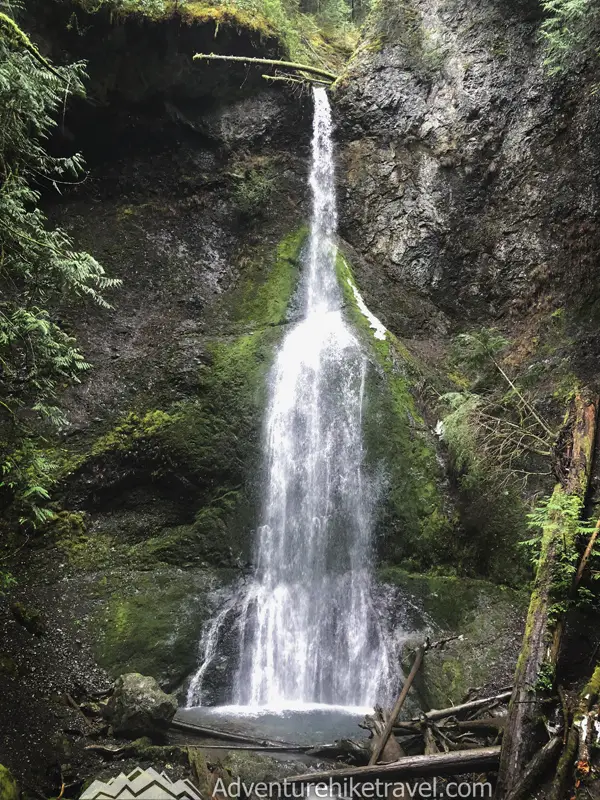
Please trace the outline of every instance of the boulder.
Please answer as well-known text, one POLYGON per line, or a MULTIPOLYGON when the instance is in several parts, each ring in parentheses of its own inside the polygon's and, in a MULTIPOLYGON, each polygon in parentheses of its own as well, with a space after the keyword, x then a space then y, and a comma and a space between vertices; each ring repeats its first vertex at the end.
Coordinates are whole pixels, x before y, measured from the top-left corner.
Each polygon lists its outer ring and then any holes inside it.
POLYGON ((115 681, 114 692, 105 709, 105 715, 112 726, 115 735, 133 738, 147 736, 154 740, 163 738, 177 709, 177 701, 174 695, 165 694, 154 678, 136 673, 130 673, 121 676, 115 681))
POLYGON ((19 800, 20 794, 16 781, 9 770, 0 764, 0 800, 19 800))

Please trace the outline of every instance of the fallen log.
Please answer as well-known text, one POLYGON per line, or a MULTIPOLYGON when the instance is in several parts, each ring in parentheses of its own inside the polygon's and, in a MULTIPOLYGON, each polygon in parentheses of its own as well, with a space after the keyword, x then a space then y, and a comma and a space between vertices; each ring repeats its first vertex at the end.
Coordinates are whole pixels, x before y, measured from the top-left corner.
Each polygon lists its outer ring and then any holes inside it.
POLYGON ((381 707, 377 706, 373 715, 367 715, 363 723, 359 723, 359 727, 370 731, 373 737, 370 741, 370 754, 367 764, 372 763, 372 759, 376 751, 380 750, 380 754, 377 760, 387 763, 394 762, 406 754, 396 739, 390 735, 386 735, 389 721, 389 717, 381 707), (385 744, 383 744, 383 737, 385 736, 385 744))
POLYGON ((570 783, 576 778, 580 779, 589 773, 590 745, 590 739, 595 733, 595 723, 597 715, 596 704, 600 695, 600 666, 597 666, 591 678, 581 693, 571 726, 566 733, 565 745, 558 764, 551 794, 551 800, 558 800, 565 796, 570 783))
POLYGON ((169 727, 196 734, 195 735, 227 741, 241 744, 245 744, 263 747, 279 746, 296 747, 296 744, 280 741, 272 741, 255 738, 233 733, 226 731, 203 726, 199 726, 192 723, 183 722, 178 720, 173 720, 169 727))
POLYGON ((314 78, 293 77, 292 75, 284 76, 262 74, 261 77, 268 82, 285 83, 291 86, 296 85, 305 86, 308 80, 312 86, 313 85, 327 87, 330 85, 330 81, 324 79, 314 78))
POLYGON ((528 612, 522 649, 517 665, 507 724, 503 740, 496 796, 498 800, 505 798, 518 786, 537 745, 542 715, 542 698, 538 689, 539 677, 544 674, 546 684, 553 679, 560 649, 562 623, 552 612, 552 605, 557 601, 552 592, 560 579, 565 557, 569 558, 576 551, 576 538, 577 521, 573 516, 573 508, 578 504, 582 506, 588 489, 596 435, 598 404, 598 396, 587 400, 579 393, 574 400, 570 415, 570 439, 564 458, 566 466, 560 470, 563 479, 556 486, 548 506, 547 520, 542 531, 540 555, 528 612))
POLYGON ((310 746, 305 752, 305 754, 319 758, 325 758, 329 760, 344 760, 347 764, 363 765, 367 765, 370 755, 370 748, 367 740, 363 740, 359 742, 352 740, 346 739, 337 741, 332 744, 318 745, 310 746))
MULTIPOLYGON (((498 704, 509 700, 512 694, 511 689, 494 696, 482 698, 464 703, 453 707, 442 709, 434 709, 424 713, 423 716, 430 720, 438 720, 453 716, 457 716, 484 708, 488 705, 498 704)), ((418 722, 420 718, 414 718, 411 722, 418 722)))
MULTIPOLYGON (((505 727, 506 721, 505 717, 492 717, 481 720, 459 720, 449 721, 439 726, 440 730, 446 730, 463 732, 482 733, 501 733, 505 727)), ((420 732, 420 727, 418 722, 400 722, 394 726, 393 733, 400 735, 407 733, 415 733, 420 732)))
POLYGON ((251 65, 272 66, 297 72, 303 72, 320 76, 326 78, 331 82, 337 80, 337 75, 323 68, 290 61, 272 59, 255 57, 250 57, 218 54, 197 53, 193 56, 193 60, 197 60, 212 61, 216 60, 232 62, 237 62, 251 65))
POLYGON ((327 782, 341 782, 346 779, 352 779, 356 781, 370 781, 374 779, 391 780, 419 777, 463 774, 497 770, 500 754, 500 746, 429 755, 407 756, 393 763, 372 765, 364 767, 351 767, 304 774, 287 778, 281 784, 282 786, 299 785, 327 782))
POLYGON ((374 746, 369 765, 373 765, 377 763, 385 749, 392 731, 394 725, 398 717, 406 699, 409 691, 420 668, 426 651, 428 647, 428 642, 417 649, 415 658, 410 672, 403 685, 395 705, 377 742, 374 746))
POLYGON ((94 744, 85 746, 85 750, 98 753, 98 754, 112 758, 114 757, 123 756, 135 753, 137 747, 132 743, 120 746, 94 744))

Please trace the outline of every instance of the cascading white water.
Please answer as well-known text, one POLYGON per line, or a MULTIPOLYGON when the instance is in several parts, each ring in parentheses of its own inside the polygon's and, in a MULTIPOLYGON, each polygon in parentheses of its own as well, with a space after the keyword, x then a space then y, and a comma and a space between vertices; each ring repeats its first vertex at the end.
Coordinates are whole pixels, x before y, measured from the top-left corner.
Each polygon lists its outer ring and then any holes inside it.
MULTIPOLYGON (((390 653, 372 596, 371 543, 371 499, 363 474, 362 412, 367 362, 362 346, 343 317, 341 293, 336 276, 336 205, 331 113, 325 89, 315 88, 311 185, 313 202, 309 249, 303 286, 304 318, 286 334, 273 366, 265 438, 267 480, 262 523, 258 533, 255 580, 242 591, 238 607, 239 665, 232 700, 242 706, 287 708, 316 703, 349 706, 372 706, 390 682, 390 653)), ((192 681, 187 704, 198 704, 206 662, 192 681)), ((207 633, 205 655, 213 652, 220 622, 218 617, 207 633)))

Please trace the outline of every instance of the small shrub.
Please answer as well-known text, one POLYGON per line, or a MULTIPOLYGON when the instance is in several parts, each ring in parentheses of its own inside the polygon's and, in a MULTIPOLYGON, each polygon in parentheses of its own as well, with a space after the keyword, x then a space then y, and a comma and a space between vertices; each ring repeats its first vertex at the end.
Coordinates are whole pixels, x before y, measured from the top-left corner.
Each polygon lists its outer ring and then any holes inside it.
POLYGON ((260 216, 269 200, 274 188, 274 179, 269 170, 263 170, 255 168, 246 171, 245 175, 237 184, 233 193, 233 198, 235 205, 243 217, 252 218, 260 216))

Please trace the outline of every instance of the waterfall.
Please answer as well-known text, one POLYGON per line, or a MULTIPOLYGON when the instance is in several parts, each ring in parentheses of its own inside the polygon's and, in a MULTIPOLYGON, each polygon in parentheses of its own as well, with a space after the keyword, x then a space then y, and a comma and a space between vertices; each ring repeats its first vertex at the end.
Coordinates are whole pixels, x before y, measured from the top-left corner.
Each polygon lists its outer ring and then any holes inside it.
MULTIPOLYGON (((242 706, 288 708, 312 704, 372 706, 390 684, 390 652, 372 592, 372 499, 364 473, 362 417, 367 361, 362 344, 343 317, 341 292, 336 275, 336 203, 331 111, 325 89, 315 87, 311 169, 312 215, 309 243, 302 286, 303 318, 288 330, 272 367, 265 425, 266 487, 255 557, 256 569, 253 581, 241 591, 238 603, 239 664, 234 689, 234 702, 242 706)), ((188 701, 197 702, 202 666, 191 686, 188 701)), ((214 625, 207 638, 215 640, 217 630, 214 625)))

